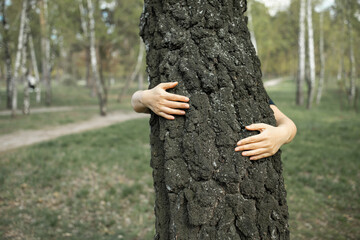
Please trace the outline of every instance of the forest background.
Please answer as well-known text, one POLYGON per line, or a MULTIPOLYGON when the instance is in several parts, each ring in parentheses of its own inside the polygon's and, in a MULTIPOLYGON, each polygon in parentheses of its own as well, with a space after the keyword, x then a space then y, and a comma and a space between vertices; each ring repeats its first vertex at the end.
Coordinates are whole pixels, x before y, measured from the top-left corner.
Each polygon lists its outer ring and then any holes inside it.
MULTIPOLYGON (((313 100, 314 104, 309 110, 305 103, 299 105, 297 98, 299 75, 299 43, 301 0, 292 0, 285 5, 280 0, 275 9, 255 0, 249 1, 249 27, 255 40, 258 54, 262 64, 263 81, 278 80, 266 89, 278 107, 294 120, 298 128, 298 134, 293 143, 283 149, 284 172, 289 204, 291 234, 294 239, 356 239, 360 234, 360 212, 359 169, 360 119, 358 115, 359 97, 358 71, 360 63, 360 0, 332 1, 312 0, 311 4, 313 40, 309 40, 308 25, 305 21, 305 78, 301 89, 306 103, 312 79, 309 45, 310 41, 314 43, 315 96, 322 88, 322 98, 316 105, 317 95, 313 100)), ((0 145, 5 145, 5 139, 16 136, 16 142, 24 142, 24 132, 48 129, 89 120, 99 113, 103 115, 102 121, 114 114, 128 114, 131 110, 130 97, 135 90, 148 88, 145 61, 145 47, 139 39, 139 18, 143 8, 143 0, 28 0, 25 9, 23 0, 0 0, 0 145), (28 88, 29 75, 37 82, 34 91, 28 88), (16 80, 16 108, 11 82, 16 80), (24 37, 19 42, 21 29, 24 37), (22 24, 23 11, 26 16, 22 24)), ((147 118, 115 125, 111 127, 61 138, 28 147, 5 149, 0 154, 0 239, 151 239, 154 229, 152 177, 149 162, 148 129, 147 118)))

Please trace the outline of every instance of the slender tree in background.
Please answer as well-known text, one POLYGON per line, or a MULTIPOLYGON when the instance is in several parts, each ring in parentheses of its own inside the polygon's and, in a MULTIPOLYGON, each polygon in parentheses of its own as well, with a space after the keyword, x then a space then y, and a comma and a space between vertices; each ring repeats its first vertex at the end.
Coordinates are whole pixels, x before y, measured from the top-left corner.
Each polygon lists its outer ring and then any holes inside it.
POLYGON ((12 109, 12 76, 11 55, 9 49, 9 25, 7 21, 7 17, 6 10, 5 0, 1 0, 1 13, 2 17, 3 33, 3 37, 2 37, 4 53, 4 58, 6 73, 6 105, 8 109, 12 109))
POLYGON ((255 49, 255 50, 258 54, 257 41, 256 43, 256 38, 254 30, 253 20, 252 16, 252 12, 251 12, 253 1, 249 1, 248 4, 247 14, 248 18, 248 25, 251 36, 251 40, 255 49))
POLYGON ((315 67, 315 58, 314 37, 313 23, 312 14, 312 0, 307 0, 307 17, 308 37, 308 49, 309 69, 309 78, 307 82, 308 82, 308 92, 307 107, 309 110, 312 106, 313 101, 314 97, 315 89, 316 74, 315 67))
POLYGON ((356 65, 354 51, 354 46, 352 21, 349 15, 350 15, 349 10, 351 13, 351 7, 348 1, 346 4, 346 9, 347 13, 346 14, 347 18, 346 20, 348 29, 349 49, 350 72, 350 87, 348 97, 349 95, 349 102, 351 105, 355 105, 356 85, 356 65))
POLYGON ((29 87, 27 79, 28 72, 27 61, 27 52, 29 29, 29 19, 27 15, 25 20, 24 35, 24 45, 22 50, 22 54, 21 73, 22 81, 24 86, 23 107, 23 114, 27 115, 30 114, 30 104, 29 87))
POLYGON ((104 83, 100 78, 97 67, 97 60, 95 44, 95 27, 94 14, 94 10, 92 2, 92 0, 87 0, 88 10, 89 25, 90 35, 90 50, 91 62, 93 77, 95 82, 97 95, 98 97, 99 104, 100 110, 100 115, 105 116, 106 114, 106 96, 104 87, 106 87, 102 84, 104 83))
POLYGON ((91 89, 91 94, 95 96, 96 92, 95 85, 91 79, 90 78, 90 69, 91 65, 90 52, 90 48, 89 44, 90 42, 89 37, 88 24, 86 11, 84 6, 82 0, 78 0, 79 4, 80 17, 81 21, 81 26, 83 33, 83 37, 85 45, 86 63, 85 77, 87 86, 91 89))
POLYGON ((46 0, 39 0, 40 8, 40 16, 41 38, 41 42, 42 64, 42 81, 45 87, 45 102, 47 106, 51 105, 52 94, 51 87, 50 64, 50 41, 48 21, 48 1, 46 0))
POLYGON ((29 45, 31 57, 31 60, 34 73, 36 80, 36 86, 35 90, 36 94, 36 102, 39 103, 41 102, 41 94, 40 77, 37 62, 34 46, 33 39, 31 32, 30 30, 29 35, 29 45))
MULTIPOLYGON (((132 73, 130 78, 128 78, 118 97, 118 102, 121 102, 122 99, 125 94, 129 88, 131 84, 135 79, 138 75, 139 81, 139 83, 142 81, 142 73, 140 72, 143 60, 144 50, 144 45, 140 37, 139 51, 136 65, 134 70, 132 73)), ((140 83, 139 85, 139 89, 140 87, 140 83)))
POLYGON ((305 36, 305 32, 306 26, 305 28, 306 7, 306 0, 300 0, 300 9, 299 30, 299 34, 298 45, 299 55, 298 72, 296 88, 296 104, 299 105, 303 105, 304 101, 303 94, 303 85, 305 81, 306 51, 305 36))
POLYGON ((147 62, 151 88, 163 82, 178 81, 178 85, 172 92, 190 97, 191 105, 185 116, 179 116, 173 121, 166 120, 152 113, 150 121, 151 129, 151 164, 153 171, 155 193, 156 239, 162 240, 175 239, 289 239, 288 214, 280 155, 280 151, 271 157, 256 161, 251 161, 234 150, 237 141, 253 134, 243 128, 248 124, 259 122, 275 125, 276 123, 261 78, 260 62, 252 45, 244 14, 247 6, 246 1, 219 0, 211 1, 188 1, 182 0, 171 3, 158 0, 145 0, 144 11, 141 18, 141 32, 147 51, 147 62))
POLYGON ((321 12, 320 15, 320 27, 319 25, 320 33, 319 47, 320 59, 320 75, 318 87, 317 92, 316 103, 319 104, 321 100, 323 89, 325 77, 325 59, 324 40, 324 12, 321 12))
POLYGON ((21 61, 22 50, 24 46, 25 41, 24 40, 24 36, 25 24, 27 12, 28 0, 23 0, 21 15, 20 25, 18 38, 17 51, 15 61, 14 74, 11 82, 12 98, 12 114, 13 118, 16 114, 17 106, 17 83, 19 76, 19 72, 21 61))

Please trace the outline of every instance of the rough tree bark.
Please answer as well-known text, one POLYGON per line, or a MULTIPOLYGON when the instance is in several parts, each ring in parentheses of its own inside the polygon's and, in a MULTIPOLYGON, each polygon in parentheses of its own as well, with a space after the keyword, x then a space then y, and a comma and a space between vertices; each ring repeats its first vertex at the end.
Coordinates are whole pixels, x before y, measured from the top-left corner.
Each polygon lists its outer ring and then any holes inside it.
POLYGON ((324 28, 323 30, 324 24, 323 25, 324 19, 324 12, 321 12, 320 15, 320 38, 319 42, 320 60, 320 75, 318 89, 317 93, 316 102, 317 104, 321 104, 320 103, 322 96, 323 89, 325 77, 325 60, 324 41, 324 28))
POLYGON ((100 78, 97 67, 97 59, 95 45, 95 30, 94 11, 92 1, 93 0, 87 0, 88 10, 90 38, 90 45, 91 63, 93 75, 96 87, 96 91, 98 98, 100 110, 100 115, 105 116, 106 114, 106 95, 105 90, 100 78))
POLYGON ((312 0, 307 0, 307 17, 308 37, 308 48, 309 68, 309 76, 310 74, 308 81, 308 92, 307 107, 309 110, 312 106, 313 101, 314 97, 315 87, 316 76, 315 65, 315 56, 314 39, 314 35, 312 19, 312 0))
POLYGON ((12 88, 11 90, 12 82, 11 84, 12 76, 11 55, 9 49, 9 25, 7 21, 6 12, 5 0, 1 0, 1 7, 2 13, 1 11, 2 18, 3 32, 3 36, 2 41, 3 39, 4 54, 4 58, 6 73, 6 100, 7 108, 11 110, 12 102, 12 88))
POLYGON ((20 26, 18 40, 17 51, 15 61, 14 74, 11 82, 12 98, 12 114, 13 118, 16 114, 17 106, 17 83, 19 75, 19 67, 20 69, 22 51, 25 42, 24 41, 25 20, 27 17, 27 12, 28 0, 24 0, 23 3, 21 15, 20 26))
POLYGON ((306 67, 305 61, 306 55, 305 34, 305 22, 306 10, 305 12, 306 6, 306 0, 300 0, 300 10, 299 29, 299 33, 298 46, 299 54, 298 73, 296 91, 296 104, 299 105, 303 105, 304 101, 303 94, 303 85, 305 81, 305 65, 306 67))
POLYGON ((187 1, 183 0, 145 0, 144 11, 141 18, 140 33, 144 40, 147 52, 147 69, 150 79, 150 89, 161 82, 178 81, 179 85, 170 92, 190 97, 190 106, 186 116, 179 116, 173 121, 166 120, 152 113, 150 121, 151 129, 151 165, 153 172, 155 193, 156 239, 166 240, 171 239, 289 239, 288 212, 280 155, 280 151, 271 157, 256 161, 251 161, 234 150, 237 141, 255 133, 245 130, 246 125, 258 122, 276 125, 273 113, 268 103, 269 99, 261 80, 260 62, 252 45, 244 14, 246 10, 246 1, 212 0, 187 1))

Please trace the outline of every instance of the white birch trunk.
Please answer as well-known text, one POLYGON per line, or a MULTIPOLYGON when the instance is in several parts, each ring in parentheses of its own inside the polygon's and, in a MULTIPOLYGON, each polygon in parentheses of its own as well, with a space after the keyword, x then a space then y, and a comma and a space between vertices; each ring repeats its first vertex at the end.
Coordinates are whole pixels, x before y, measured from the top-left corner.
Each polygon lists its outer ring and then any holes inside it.
POLYGON ((23 106, 23 114, 28 115, 30 112, 30 102, 29 89, 27 75, 27 68, 26 64, 27 58, 27 40, 29 32, 29 21, 28 17, 26 17, 24 35, 24 40, 22 52, 21 71, 24 87, 23 106))
POLYGON ((310 77, 308 87, 308 96, 307 107, 309 110, 312 106, 314 95, 314 90, 316 77, 315 66, 315 57, 314 40, 314 36, 312 18, 312 0, 308 0, 307 5, 307 15, 308 35, 308 43, 309 49, 308 47, 309 67, 309 71, 310 77))
POLYGON ((41 40, 42 62, 42 81, 44 85, 45 97, 45 101, 46 105, 50 105, 51 103, 51 92, 50 71, 50 42, 49 37, 48 16, 48 1, 46 0, 42 0, 41 2, 40 0, 41 7, 40 5, 41 10, 40 17, 41 32, 42 37, 41 40))
POLYGON ((14 75, 12 79, 11 85, 12 93, 12 114, 13 118, 16 114, 17 108, 17 83, 19 76, 19 70, 21 62, 22 48, 23 48, 24 40, 24 31, 26 15, 28 0, 23 0, 23 3, 21 15, 20 26, 18 40, 17 51, 15 60, 14 75))
POLYGON ((35 89, 36 95, 36 102, 39 103, 40 103, 41 99, 41 94, 40 77, 37 62, 36 56, 34 48, 33 39, 31 34, 29 34, 29 44, 31 57, 32 61, 32 65, 36 80, 36 85, 35 89))
POLYGON ((95 79, 96 90, 99 102, 100 110, 100 115, 105 116, 106 114, 106 102, 104 98, 105 96, 104 87, 100 79, 97 67, 97 59, 95 45, 95 30, 94 11, 92 1, 93 0, 87 0, 88 8, 89 25, 90 29, 90 51, 91 63, 93 75, 94 81, 95 79))
POLYGON ((4 49, 4 58, 6 73, 6 103, 7 109, 11 109, 12 107, 12 88, 11 90, 12 84, 12 74, 11 57, 9 47, 9 25, 7 21, 5 1, 1 1, 2 17, 2 23, 4 31, 4 34, 2 38, 4 49))
POLYGON ((138 76, 140 71, 143 59, 144 51, 145 49, 144 44, 141 38, 140 37, 139 50, 136 66, 130 78, 129 77, 125 84, 125 85, 122 90, 121 93, 118 98, 118 102, 121 102, 122 97, 124 96, 129 87, 132 81, 133 82, 135 80, 136 76, 138 76))
POLYGON ((248 4, 247 17, 248 15, 248 24, 251 37, 251 40, 257 54, 258 54, 258 51, 256 38, 254 30, 253 20, 251 11, 252 7, 252 1, 249 1, 248 4))
POLYGON ((354 99, 355 101, 356 91, 356 65, 354 51, 353 34, 352 25, 351 21, 348 21, 349 33, 349 42, 350 54, 349 58, 350 62, 350 71, 351 69, 350 76, 350 81, 349 100, 350 104, 355 104, 354 99))
POLYGON ((317 94, 316 101, 317 104, 321 104, 320 103, 322 96, 324 82, 325 76, 325 60, 324 41, 324 29, 323 31, 324 23, 323 25, 324 19, 324 14, 322 11, 320 14, 320 42, 319 46, 320 52, 320 65, 321 65, 319 82, 317 94))
POLYGON ((305 81, 305 60, 306 56, 305 35, 305 20, 306 10, 305 12, 306 6, 306 0, 300 0, 300 9, 299 30, 298 48, 299 52, 299 62, 298 71, 296 97, 296 101, 297 105, 303 105, 304 100, 303 99, 303 85, 305 81))

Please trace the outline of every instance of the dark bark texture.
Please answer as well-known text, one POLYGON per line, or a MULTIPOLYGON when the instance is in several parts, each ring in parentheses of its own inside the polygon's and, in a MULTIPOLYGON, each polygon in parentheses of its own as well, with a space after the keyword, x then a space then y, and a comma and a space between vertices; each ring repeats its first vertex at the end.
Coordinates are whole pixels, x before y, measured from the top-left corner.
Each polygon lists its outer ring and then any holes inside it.
POLYGON ((234 150, 237 141, 256 133, 245 130, 245 126, 254 123, 276 124, 261 78, 260 62, 251 43, 250 36, 244 14, 246 10, 246 0, 201 0, 197 1, 177 0, 145 0, 144 10, 140 23, 140 33, 145 43, 147 52, 147 69, 150 79, 150 89, 163 82, 178 81, 179 85, 169 92, 189 96, 191 106, 185 116, 177 116, 173 122, 152 114, 150 122, 151 128, 151 158, 156 196, 155 208, 156 220, 156 239, 216 239, 221 240, 254 239, 289 239, 288 215, 280 152, 271 157, 256 161, 251 161, 234 150))

